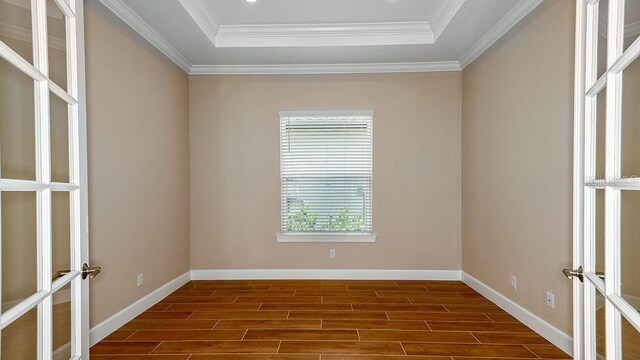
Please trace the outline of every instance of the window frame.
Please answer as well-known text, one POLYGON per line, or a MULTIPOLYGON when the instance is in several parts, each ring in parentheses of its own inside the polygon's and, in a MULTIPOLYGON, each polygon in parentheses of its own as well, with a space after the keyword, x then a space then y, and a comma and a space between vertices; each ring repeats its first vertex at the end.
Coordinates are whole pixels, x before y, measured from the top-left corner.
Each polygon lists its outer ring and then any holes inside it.
MULTIPOLYGON (((277 242, 290 243, 372 243, 376 241, 377 236, 373 231, 373 218, 371 222, 372 231, 368 232, 325 232, 319 231, 315 232, 285 232, 280 226, 280 231, 276 236, 277 242)), ((281 127, 283 117, 307 116, 311 117, 350 116, 371 116, 371 157, 372 161, 371 180, 371 192, 373 198, 373 122, 374 110, 323 110, 321 111, 280 111, 278 120, 281 127)), ((282 145, 282 135, 280 132, 280 150, 280 164, 279 162, 280 169, 279 173, 281 186, 280 187, 280 196, 282 197, 283 193, 282 182, 282 164, 283 160, 282 145)), ((283 209, 281 207, 280 214, 280 220, 281 222, 283 209)), ((371 217, 374 211, 371 208, 371 217)))

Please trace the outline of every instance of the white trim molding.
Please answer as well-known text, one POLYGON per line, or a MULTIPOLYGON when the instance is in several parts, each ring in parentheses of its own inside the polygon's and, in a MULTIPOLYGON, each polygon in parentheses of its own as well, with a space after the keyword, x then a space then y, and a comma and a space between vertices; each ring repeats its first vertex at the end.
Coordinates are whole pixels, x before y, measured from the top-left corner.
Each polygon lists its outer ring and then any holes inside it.
POLYGON ((373 233, 278 233, 276 236, 277 242, 286 243, 375 243, 377 235, 373 233))
POLYGON ((367 110, 285 110, 279 111, 279 116, 281 117, 292 116, 290 117, 303 116, 324 116, 328 117, 339 116, 374 116, 374 110, 369 109, 367 110))
POLYGON ((539 5, 544 1, 542 0, 522 0, 510 11, 495 25, 470 49, 463 55, 459 62, 462 68, 463 69, 470 64, 488 49, 518 23, 539 5))
POLYGON ((166 56, 172 61, 186 72, 190 71, 191 63, 153 28, 121 0, 99 0, 104 5, 134 30, 166 56))
POLYGON ((394 45, 429 45, 435 43, 435 36, 429 22, 424 21, 416 22, 388 22, 366 23, 337 23, 315 24, 260 24, 238 25, 221 25, 215 39, 215 47, 304 47, 327 46, 371 46, 394 45))
POLYGON ((147 295, 105 320, 90 329, 90 346, 94 345, 130 321, 155 304, 169 295, 176 290, 184 285, 191 280, 191 272, 189 271, 174 279, 147 295))
MULTIPOLYGON (((406 44, 434 44, 464 4, 466 0, 452 0, 444 2, 431 21, 407 22, 323 24, 221 25, 207 5, 201 0, 178 0, 201 30, 214 46, 223 47, 310 46, 344 46, 406 44)), ((405 73, 460 71, 471 63, 542 2, 542 0, 522 0, 457 61, 400 62, 394 63, 297 64, 202 65, 193 65, 146 22, 121 0, 99 0, 108 8, 165 55, 190 75, 221 75, 291 74, 295 75, 330 74, 405 73)))
POLYGON ((179 2, 203 33, 215 47, 216 45, 216 39, 220 26, 219 22, 215 16, 210 10, 208 6, 204 4, 201 0, 178 0, 179 2))
POLYGON ((224 74, 233 75, 278 74, 300 75, 307 74, 356 74, 379 73, 401 73, 434 72, 461 71, 460 64, 456 61, 443 61, 441 62, 416 62, 394 63, 364 63, 342 64, 284 64, 262 65, 195 65, 191 67, 190 75, 219 75, 224 74))
POLYGON ((357 46, 425 44, 433 44, 446 28, 462 6, 466 0, 444 1, 433 17, 432 21, 402 22, 306 24, 273 24, 221 25, 210 7, 201 0, 179 0, 180 3, 212 44, 217 47, 298 47, 321 46, 357 46))
POLYGON ((461 275, 462 281, 507 312, 539 334, 556 346, 571 356, 573 351, 573 338, 523 307, 477 279, 463 271, 462 270, 461 275))
POLYGON ((467 0, 447 0, 443 1, 440 7, 437 11, 431 22, 431 26, 433 30, 435 42, 447 27, 465 2, 467 0))
POLYGON ((461 270, 406 270, 356 269, 201 269, 199 270, 191 270, 191 280, 213 280, 270 279, 336 279, 359 280, 440 280, 459 281, 461 278, 461 270))

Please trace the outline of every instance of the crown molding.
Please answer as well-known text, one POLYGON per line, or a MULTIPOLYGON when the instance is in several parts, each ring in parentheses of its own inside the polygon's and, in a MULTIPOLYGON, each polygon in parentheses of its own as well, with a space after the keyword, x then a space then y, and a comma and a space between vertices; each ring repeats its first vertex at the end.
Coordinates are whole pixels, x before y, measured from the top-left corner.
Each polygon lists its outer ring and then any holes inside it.
POLYGON ((446 28, 466 0, 458 0, 444 1, 431 22, 346 23, 336 24, 264 24, 242 25, 221 25, 210 8, 201 0, 178 0, 200 29, 215 47, 297 47, 320 46, 352 46, 433 44, 446 28))
POLYGON ((495 25, 470 49, 462 56, 459 62, 463 69, 470 64, 476 59, 504 35, 514 26, 539 5, 544 1, 542 0, 522 0, 495 25))
POLYGON ((211 75, 234 74, 239 75, 262 74, 288 74, 292 75, 315 74, 335 74, 390 73, 436 72, 453 71, 460 71, 461 67, 457 61, 445 61, 441 62, 418 62, 396 63, 368 63, 346 64, 317 64, 313 65, 297 64, 284 65, 280 64, 274 65, 195 65, 191 67, 190 75, 211 75))
POLYGON ((219 22, 215 16, 211 11, 201 0, 178 0, 179 2, 200 29, 215 47, 216 45, 216 36, 218 33, 220 26, 219 22))
POLYGON ((390 22, 368 23, 337 23, 315 24, 262 24, 240 25, 221 25, 216 36, 215 45, 219 47, 301 47, 324 46, 360 46, 433 44, 435 40, 434 33, 429 22, 425 21, 418 22, 390 22))
POLYGON ((434 34, 435 42, 446 28, 465 2, 467 0, 447 0, 442 3, 431 22, 431 24, 434 34))
POLYGON ((178 51, 146 22, 141 18, 128 6, 121 0, 99 0, 104 5, 134 30, 155 47, 172 61, 186 72, 190 70, 191 66, 190 62, 178 51))
MULTIPOLYGON (((100 0, 105 6, 186 72, 193 75, 239 74, 322 74, 435 72, 442 71, 460 71, 470 64, 521 20, 539 5, 544 0, 522 0, 457 61, 390 63, 324 64, 227 65, 193 65, 146 22, 121 0, 100 0)), ((412 44, 419 43, 407 41, 425 41, 425 37, 429 37, 432 44, 448 25, 466 0, 450 0, 438 10, 433 23, 425 22, 378 23, 368 24, 319 24, 330 25, 332 29, 324 27, 326 33, 313 40, 310 28, 318 25, 219 25, 215 17, 201 0, 178 0, 213 44, 217 46, 231 46, 224 41, 242 41, 243 31, 251 30, 252 41, 284 41, 281 37, 289 36, 289 43, 302 42, 306 46, 369 45, 376 42, 381 45, 392 43, 387 37, 395 37, 396 41, 406 41, 401 44, 412 44), (338 44, 332 40, 328 45, 309 45, 310 42, 317 44, 338 37, 351 37, 351 41, 361 41, 356 44, 338 44), (271 32, 262 31, 267 29, 271 32)), ((640 34, 640 22, 626 26, 640 34)), ((279 44, 261 46, 295 46, 279 44)))
MULTIPOLYGON (((31 30, 17 26, 9 24, 4 23, 0 23, 0 35, 17 40, 32 43, 33 41, 33 35, 31 30)), ((60 38, 49 36, 48 39, 48 47, 51 48, 62 51, 66 51, 66 45, 65 40, 60 38)))

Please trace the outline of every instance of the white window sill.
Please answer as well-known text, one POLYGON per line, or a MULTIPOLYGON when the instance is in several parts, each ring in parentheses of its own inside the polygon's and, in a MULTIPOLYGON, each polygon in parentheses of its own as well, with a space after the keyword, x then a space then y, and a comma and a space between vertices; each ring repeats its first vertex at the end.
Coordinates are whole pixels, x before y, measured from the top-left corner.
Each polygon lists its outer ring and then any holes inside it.
POLYGON ((377 235, 373 233, 277 233, 277 242, 302 243, 375 243, 377 235))

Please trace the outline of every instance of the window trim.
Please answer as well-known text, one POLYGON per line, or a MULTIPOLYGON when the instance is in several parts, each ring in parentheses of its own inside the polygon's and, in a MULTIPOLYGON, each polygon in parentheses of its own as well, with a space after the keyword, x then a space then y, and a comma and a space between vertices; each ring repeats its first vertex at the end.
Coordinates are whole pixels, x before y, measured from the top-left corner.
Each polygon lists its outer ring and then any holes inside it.
POLYGON ((288 243, 376 243, 377 234, 373 233, 332 233, 328 232, 324 233, 289 232, 285 233, 280 232, 276 236, 277 242, 288 243))
POLYGON ((325 116, 369 116, 373 117, 375 111, 371 110, 320 110, 316 111, 279 111, 279 117, 294 116, 318 116, 316 117, 325 116))
MULTIPOLYGON (((373 232, 352 233, 338 232, 282 232, 276 233, 277 242, 282 243, 375 243, 378 235, 373 232)), ((279 111, 279 122, 282 117, 291 116, 369 116, 374 117, 374 110, 314 110, 294 111, 279 111)), ((280 160, 279 167, 282 163, 282 152, 280 152, 280 160)), ((373 134, 371 140, 373 153, 373 134)), ((372 175, 372 190, 373 188, 373 173, 372 175)))

